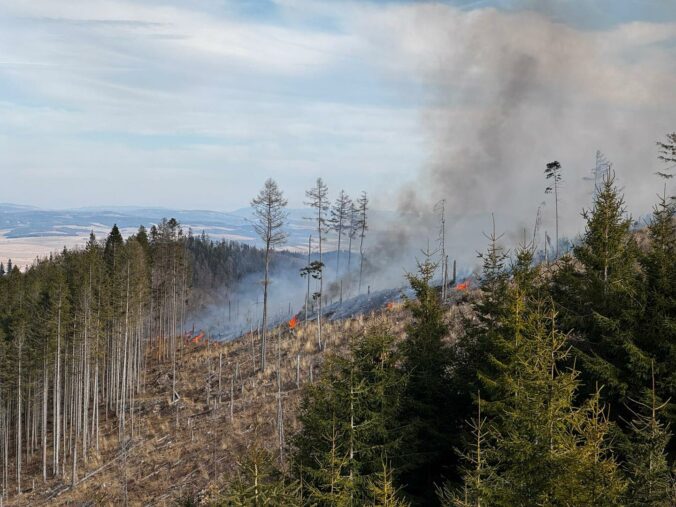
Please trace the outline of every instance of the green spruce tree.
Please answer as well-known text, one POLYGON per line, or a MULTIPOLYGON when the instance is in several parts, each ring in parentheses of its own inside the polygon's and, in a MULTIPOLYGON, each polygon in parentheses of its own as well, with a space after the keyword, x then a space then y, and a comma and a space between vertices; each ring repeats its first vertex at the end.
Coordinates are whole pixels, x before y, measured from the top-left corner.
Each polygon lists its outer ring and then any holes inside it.
POLYGON ((458 414, 455 405, 455 395, 449 370, 452 363, 452 350, 446 339, 448 330, 438 292, 430 283, 434 274, 436 266, 428 257, 418 265, 418 274, 408 274, 408 280, 416 297, 407 302, 407 307, 411 313, 412 321, 406 328, 406 337, 400 344, 402 359, 402 372, 407 381, 398 420, 401 427, 402 448, 395 461, 395 467, 400 474, 399 482, 413 503, 429 505, 437 502, 435 487, 447 474, 452 473, 456 460, 453 454, 453 448, 457 443, 458 414))
MULTIPOLYGON (((645 289, 646 295, 645 308, 639 324, 638 343, 655 359, 656 391, 658 399, 665 400, 667 404, 663 413, 669 425, 673 427, 676 423, 676 261, 676 223, 675 218, 676 202, 667 198, 665 191, 654 208, 648 228, 649 246, 640 259, 645 275, 645 289)), ((673 442, 670 446, 672 457, 675 452, 673 442)))
POLYGON ((275 458, 270 452, 259 447, 254 447, 248 451, 238 463, 237 475, 234 481, 230 484, 225 493, 215 505, 223 507, 250 507, 279 506, 286 505, 290 506, 301 505, 298 484, 294 481, 286 479, 282 473, 275 465, 275 458))
POLYGON ((303 427, 294 440, 293 468, 313 500, 322 505, 339 505, 346 497, 354 506, 369 500, 369 479, 381 471, 382 455, 395 455, 398 451, 399 442, 396 432, 398 423, 397 418, 403 382, 396 367, 400 360, 392 334, 381 325, 367 329, 364 334, 353 338, 348 357, 332 356, 326 359, 320 381, 305 387, 299 418, 303 427))
POLYGON ((484 493, 487 505, 617 505, 624 486, 614 461, 605 443, 608 424, 598 403, 598 397, 593 397, 581 408, 574 407, 574 399, 580 384, 577 370, 564 368, 569 352, 568 337, 555 328, 556 316, 544 302, 536 300, 520 307, 516 319, 514 356, 500 381, 505 387, 504 409, 495 420, 495 432, 489 440, 493 447, 487 450, 495 468, 495 479, 484 493))
POLYGON ((634 416, 629 424, 630 434, 630 443, 626 453, 627 459, 625 466, 629 480, 626 502, 628 507, 666 507, 676 504, 676 484, 668 463, 667 447, 671 437, 668 426, 664 425, 659 419, 659 412, 666 407, 667 402, 659 404, 653 375, 653 382, 649 404, 639 401, 633 402, 631 410, 634 416))
POLYGON ((575 341, 575 356, 583 375, 586 394, 590 395, 594 385, 602 385, 604 399, 610 402, 615 416, 622 415, 621 407, 628 397, 641 398, 650 378, 650 357, 637 338, 641 331, 637 327, 644 302, 637 246, 630 229, 631 220, 626 214, 623 198, 615 184, 614 174, 608 169, 595 196, 593 208, 582 213, 586 221, 585 232, 580 243, 573 249, 573 257, 565 259, 561 262, 553 278, 552 293, 559 311, 558 325, 565 332, 571 332, 580 338, 575 341))

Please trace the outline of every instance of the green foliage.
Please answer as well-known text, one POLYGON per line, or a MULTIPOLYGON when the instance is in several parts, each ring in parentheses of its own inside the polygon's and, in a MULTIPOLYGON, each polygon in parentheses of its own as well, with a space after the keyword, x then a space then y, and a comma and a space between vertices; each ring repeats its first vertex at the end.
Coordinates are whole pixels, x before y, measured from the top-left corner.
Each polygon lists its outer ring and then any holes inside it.
POLYGON ((477 398, 477 416, 468 422, 471 434, 466 447, 466 451, 462 454, 463 462, 460 468, 462 476, 462 487, 458 488, 452 484, 448 483, 438 489, 437 493, 441 504, 445 506, 464 507, 480 506, 482 499, 488 498, 496 478, 495 473, 495 448, 493 444, 489 444, 489 439, 493 436, 488 430, 487 417, 482 416, 481 409, 482 404, 479 392, 477 398))
POLYGON ((558 322, 562 330, 572 332, 581 339, 575 341, 575 356, 583 374, 586 395, 590 394, 594 385, 604 385, 603 396, 613 406, 615 415, 621 415, 622 402, 628 397, 641 398, 650 375, 650 357, 638 338, 641 332, 637 325, 644 307, 642 276, 638 259, 638 249, 630 229, 631 219, 625 215, 624 201, 615 185, 613 173, 607 172, 596 194, 592 210, 583 213, 586 223, 585 233, 581 241, 574 249, 572 258, 564 259, 553 278, 552 293, 560 313, 558 322))
POLYGON ((629 425, 630 435, 630 442, 626 452, 627 458, 625 466, 629 479, 629 486, 625 503, 630 507, 648 506, 657 507, 664 507, 676 504, 676 482, 669 468, 666 450, 671 437, 669 430, 658 418, 658 413, 665 407, 666 403, 658 406, 655 388, 653 384, 650 404, 637 401, 633 402, 635 409, 630 409, 634 416, 629 425))
POLYGON ((215 505, 220 506, 264 507, 262 506, 300 505, 300 500, 298 484, 294 481, 287 480, 274 464, 274 457, 266 450, 257 447, 250 450, 238 464, 237 478, 232 482, 222 497, 215 505))
POLYGON ((376 474, 369 482, 369 488, 371 493, 372 505, 378 507, 407 507, 408 503, 402 500, 399 495, 399 490, 394 484, 394 474, 392 469, 384 459, 382 465, 382 470, 376 474))
POLYGON ((406 338, 400 344, 402 359, 401 369, 407 380, 400 413, 397 418, 401 427, 402 444, 401 453, 393 457, 395 467, 401 475, 400 483, 404 485, 404 490, 414 502, 428 503, 436 501, 434 490, 435 486, 449 470, 453 462, 452 450, 457 438, 454 428, 457 424, 457 413, 454 407, 454 395, 449 370, 452 360, 451 348, 445 339, 448 331, 438 293, 430 284, 436 266, 428 259, 419 264, 418 275, 408 274, 408 280, 417 298, 407 302, 407 307, 411 313, 412 321, 406 328, 406 338))
POLYGON ((466 398, 472 396, 480 390, 484 393, 484 400, 489 402, 499 397, 492 395, 500 389, 495 380, 504 368, 509 355, 511 332, 509 328, 509 321, 511 314, 511 301, 509 273, 507 268, 508 254, 498 244, 498 238, 493 231, 487 252, 478 255, 483 263, 479 287, 481 295, 472 305, 472 316, 464 320, 465 335, 461 336, 456 349, 456 361, 460 369, 456 371, 457 382, 463 390, 466 398))
POLYGON ((385 327, 369 328, 362 336, 353 338, 348 357, 333 356, 326 359, 321 378, 317 383, 305 386, 300 414, 302 429, 294 440, 293 465, 311 499, 321 505, 338 505, 359 504, 369 499, 369 478, 380 471, 383 456, 397 454, 399 442, 395 432, 403 381, 396 368, 399 358, 392 336, 385 327))
MULTIPOLYGON (((555 328, 555 316, 542 301, 527 301, 517 295, 515 311, 513 355, 499 381, 504 387, 503 410, 494 418, 491 428, 484 432, 481 419, 478 428, 482 430, 481 442, 485 442, 485 461, 474 458, 474 469, 470 468, 465 477, 465 489, 453 497, 449 505, 617 505, 624 486, 605 441, 609 425, 595 395, 581 408, 575 408, 574 400, 579 384, 577 370, 561 369, 569 354, 568 338, 555 328)), ((441 497, 448 500, 448 493, 441 497)))
POLYGON ((676 424, 676 261, 676 223, 675 218, 676 202, 667 200, 665 191, 654 208, 648 228, 648 236, 650 241, 647 252, 640 258, 645 275, 645 291, 646 295, 645 310, 639 323, 638 343, 655 359, 656 391, 658 399, 669 400, 664 411, 665 418, 672 427, 676 424))
MULTIPOLYGON (((198 236, 188 233, 186 240, 185 248, 190 259, 191 271, 191 285, 197 293, 207 291, 211 293, 232 287, 242 280, 248 274, 260 272, 264 269, 265 255, 263 250, 247 244, 233 241, 212 241, 205 233, 198 236)), ((303 256, 279 250, 271 259, 271 269, 273 273, 278 269, 300 268, 303 264, 303 256)))
POLYGON ((524 301, 518 300, 539 293, 538 272, 533 266, 533 248, 524 246, 517 249, 515 258, 511 263, 511 271, 507 268, 508 256, 498 244, 498 238, 494 233, 489 237, 490 241, 488 251, 480 256, 483 260, 483 268, 480 280, 481 297, 472 304, 472 314, 464 319, 464 333, 459 339, 454 349, 454 381, 457 391, 462 393, 465 417, 472 412, 473 397, 478 391, 482 391, 482 403, 487 415, 499 413, 502 409, 501 404, 504 394, 504 388, 499 379, 509 365, 513 352, 514 342, 513 338, 518 324, 515 320, 524 301), (521 296, 517 297, 517 288, 521 296))

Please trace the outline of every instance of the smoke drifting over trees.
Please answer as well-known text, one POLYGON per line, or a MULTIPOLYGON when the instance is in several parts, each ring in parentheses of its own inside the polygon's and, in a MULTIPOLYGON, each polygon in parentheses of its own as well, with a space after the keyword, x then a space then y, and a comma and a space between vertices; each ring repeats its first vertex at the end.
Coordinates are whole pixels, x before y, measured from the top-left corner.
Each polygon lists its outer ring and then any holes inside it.
MULTIPOLYGON (((540 12, 507 12, 489 8, 465 11, 443 4, 400 5, 371 15, 361 24, 368 29, 373 50, 387 63, 386 74, 417 76, 424 95, 423 121, 430 157, 410 185, 395 193, 397 206, 407 223, 385 242, 399 243, 414 234, 411 244, 419 245, 427 234, 417 234, 421 223, 430 226, 432 205, 442 199, 447 199, 450 255, 480 248, 481 230, 489 227, 490 211, 496 214, 499 228, 520 239, 524 227, 531 231, 538 206, 544 199, 539 175, 545 164, 555 158, 566 168, 566 189, 560 203, 560 235, 571 237, 581 229, 578 210, 590 204, 593 187, 583 179, 595 165, 595 152, 600 149, 614 165, 620 184, 633 188, 628 205, 639 213, 649 213, 651 201, 661 185, 652 175, 660 166, 654 155, 655 140, 673 128, 668 123, 676 113, 672 90, 676 89, 676 59, 667 43, 676 36, 675 24, 624 23, 609 29, 583 29, 559 22, 562 6, 557 2, 538 2, 531 5, 540 12), (466 221, 478 217, 483 225, 458 244, 457 239, 466 221)), ((544 207, 542 229, 554 238, 554 205, 544 207)), ((590 23, 601 22, 600 13, 581 7, 579 17, 590 23)), ((382 197, 376 195, 375 207, 383 206, 382 197)))

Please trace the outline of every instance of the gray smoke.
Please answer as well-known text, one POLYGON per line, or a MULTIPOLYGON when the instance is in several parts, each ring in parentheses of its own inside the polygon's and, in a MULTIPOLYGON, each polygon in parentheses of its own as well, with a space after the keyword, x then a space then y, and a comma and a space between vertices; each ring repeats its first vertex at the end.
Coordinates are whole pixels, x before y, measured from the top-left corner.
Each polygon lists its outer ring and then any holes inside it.
MULTIPOLYGON (((586 21, 584 30, 559 21, 572 18, 567 2, 537 2, 524 3, 539 11, 504 12, 492 8, 465 11, 440 3, 393 4, 385 8, 356 10, 357 16, 347 21, 370 46, 370 61, 378 62, 384 74, 416 80, 424 94, 421 116, 429 158, 421 168, 412 168, 412 182, 390 194, 371 195, 373 209, 398 209, 395 217, 372 217, 366 243, 366 271, 363 285, 374 290, 396 287, 404 283, 404 272, 415 270, 415 260, 423 256, 421 250, 437 250, 440 217, 433 207, 443 198, 446 203, 446 247, 450 259, 457 259, 459 275, 464 276, 477 266, 476 252, 485 249, 494 214, 503 245, 509 249, 532 236, 537 211, 544 201, 538 247, 542 249, 544 232, 554 235, 554 204, 551 196, 545 194, 544 166, 553 159, 562 162, 564 179, 560 202, 561 236, 573 237, 583 229, 579 211, 591 204, 593 184, 587 179, 595 163, 596 150, 602 150, 614 164, 619 184, 625 189, 628 208, 635 218, 649 211, 662 184, 653 174, 662 166, 656 158, 655 142, 676 128, 676 23, 629 23, 606 27, 595 26, 599 11, 584 8, 594 3, 575 3, 574 19, 586 21)), ((278 280, 276 287, 292 287, 272 298, 280 316, 292 298, 297 310, 304 300, 305 286, 295 271, 278 280)), ((259 284, 245 283, 241 290, 251 309, 261 292, 259 284)), ((336 290, 329 272, 326 290, 335 298, 336 290)))
MULTIPOLYGON (((383 240, 383 245, 399 244, 401 256, 410 255, 411 245, 424 248, 426 238, 436 238, 437 219, 432 211, 435 202, 446 199, 450 254, 470 263, 474 251, 486 245, 482 233, 491 229, 490 213, 495 213, 498 230, 506 232, 504 242, 512 246, 523 238, 525 229, 531 235, 538 207, 545 200, 541 232, 554 230, 554 204, 551 196, 545 196, 545 163, 558 159, 562 164, 564 181, 560 204, 561 234, 573 237, 581 231, 580 210, 590 205, 593 184, 584 179, 594 166, 596 149, 600 149, 613 161, 620 185, 624 187, 629 209, 635 217, 648 212, 662 183, 652 174, 661 166, 656 157, 655 141, 676 128, 676 103, 673 99, 676 86, 676 23, 632 23, 606 28, 578 29, 561 22, 560 2, 535 3, 541 12, 525 11, 508 13, 492 9, 464 11, 446 5, 429 3, 394 7, 385 15, 374 14, 362 25, 368 28, 374 51, 383 53, 380 60, 390 62, 385 72, 418 75, 426 95, 422 119, 430 156, 414 181, 395 196, 403 224, 383 240)), ((587 22, 592 25, 598 11, 589 11, 587 22)))

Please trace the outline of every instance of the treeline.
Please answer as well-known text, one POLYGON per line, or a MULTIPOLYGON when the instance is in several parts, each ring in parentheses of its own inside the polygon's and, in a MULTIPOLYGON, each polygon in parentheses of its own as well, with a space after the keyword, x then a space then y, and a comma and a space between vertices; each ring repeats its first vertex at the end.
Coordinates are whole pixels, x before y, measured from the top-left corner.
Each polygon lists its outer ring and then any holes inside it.
MULTIPOLYGON (((265 250, 247 244, 234 241, 213 241, 205 233, 195 236, 189 231, 187 236, 186 247, 190 258, 192 275, 191 282, 192 287, 202 289, 206 291, 220 290, 224 288, 232 287, 245 276, 252 273, 259 273, 263 271, 265 259, 265 250)), ((273 269, 286 267, 291 263, 295 268, 298 262, 299 255, 287 252, 279 251, 271 260, 273 269)))
MULTIPOLYGON (((178 362, 189 315, 202 303, 205 293, 223 294, 248 274, 262 272, 265 252, 259 248, 232 241, 213 241, 204 233, 196 236, 190 231, 186 234, 175 219, 168 219, 147 229, 143 226, 125 240, 116 225, 103 241, 91 234, 85 248, 70 250, 39 260, 23 271, 9 261, 0 267, 0 497, 25 490, 38 475, 46 481, 54 476, 73 485, 88 472, 88 463, 97 463, 102 438, 111 438, 102 432, 104 422, 110 421, 117 426, 115 441, 121 453, 126 452, 137 434, 134 419, 136 397, 144 388, 145 374, 150 363, 171 362, 170 400, 175 401, 180 397, 176 385, 178 362)), ((273 259, 272 268, 302 265, 295 253, 280 252, 273 259)))
POLYGON ((147 362, 173 359, 175 380, 175 356, 184 319, 191 274, 184 233, 174 219, 153 226, 149 232, 143 227, 125 241, 115 225, 105 240, 99 242, 92 233, 85 248, 68 251, 37 261, 22 273, 16 266, 0 278, 0 433, 1 485, 4 496, 11 491, 21 492, 27 485, 26 470, 30 470, 33 479, 41 471, 42 478, 58 477, 75 485, 102 444, 102 422, 112 420, 117 422, 117 441, 123 453, 134 434, 134 400, 142 388, 147 362))
POLYGON ((671 506, 676 502, 673 468, 674 448, 670 432, 675 417, 676 357, 676 244, 675 203, 665 193, 656 205, 646 230, 647 239, 640 248, 609 165, 597 185, 592 208, 584 213, 586 228, 573 250, 554 262, 534 263, 535 244, 523 244, 511 254, 501 248, 494 233, 484 255, 478 296, 462 321, 464 332, 451 343, 441 295, 430 284, 438 265, 429 257, 419 264, 419 272, 408 277, 417 298, 406 303, 412 315, 403 340, 397 340, 387 327, 375 327, 351 338, 349 355, 327 357, 319 380, 305 388, 299 416, 303 428, 292 440, 288 462, 256 448, 243 459, 236 479, 222 498, 223 505, 447 505, 451 506, 574 505, 671 506))

